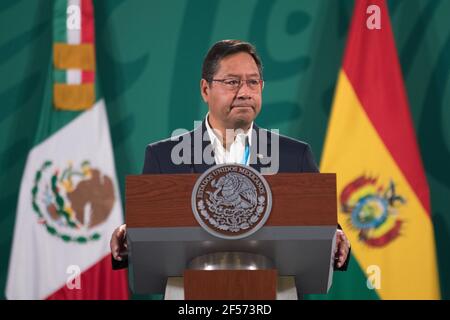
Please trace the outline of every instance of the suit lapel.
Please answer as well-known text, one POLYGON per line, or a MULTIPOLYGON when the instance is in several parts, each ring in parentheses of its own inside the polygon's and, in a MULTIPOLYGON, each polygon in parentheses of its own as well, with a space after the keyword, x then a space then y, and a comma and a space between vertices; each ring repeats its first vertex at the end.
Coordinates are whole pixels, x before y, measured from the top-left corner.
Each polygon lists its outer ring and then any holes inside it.
MULTIPOLYGON (((251 133, 253 134, 252 139, 251 149, 250 160, 250 166, 254 169, 259 172, 261 172, 261 167, 263 167, 263 165, 260 161, 262 157, 267 157, 267 154, 263 154, 260 149, 260 141, 259 143, 260 132, 264 129, 260 129, 254 122, 253 127, 254 131, 251 133)), ((270 134, 267 134, 267 151, 265 152, 270 152, 270 147, 271 143, 270 134)))
POLYGON ((207 129, 205 124, 205 120, 203 120, 202 125, 198 127, 192 131, 191 142, 191 154, 193 173, 203 173, 207 170, 215 165, 215 162, 211 164, 207 164, 203 158, 203 154, 206 148, 212 144, 207 133, 207 129), (194 147, 196 143, 195 139, 199 139, 200 136, 202 147, 202 152, 201 163, 195 163, 194 158, 194 147))

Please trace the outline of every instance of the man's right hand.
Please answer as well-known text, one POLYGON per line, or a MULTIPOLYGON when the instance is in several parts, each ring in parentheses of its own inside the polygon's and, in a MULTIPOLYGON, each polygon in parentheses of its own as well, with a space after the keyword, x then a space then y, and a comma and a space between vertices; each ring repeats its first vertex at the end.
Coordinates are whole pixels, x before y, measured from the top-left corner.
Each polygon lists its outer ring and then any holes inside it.
POLYGON ((110 245, 111 252, 112 254, 114 259, 118 261, 122 261, 122 255, 127 251, 126 232, 126 224, 123 224, 114 230, 114 231, 111 238, 110 245))

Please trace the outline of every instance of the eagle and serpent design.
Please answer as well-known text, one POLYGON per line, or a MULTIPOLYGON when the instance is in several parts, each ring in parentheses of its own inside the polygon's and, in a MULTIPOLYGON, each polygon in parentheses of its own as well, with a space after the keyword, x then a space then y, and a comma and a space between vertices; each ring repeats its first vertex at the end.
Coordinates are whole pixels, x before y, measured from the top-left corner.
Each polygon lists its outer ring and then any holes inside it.
POLYGON ((212 172, 200 178, 196 188, 194 188, 194 195, 196 195, 196 208, 203 223, 217 231, 237 235, 244 233, 260 224, 264 217, 268 207, 268 196, 270 191, 266 182, 261 180, 259 173, 254 173, 247 168, 243 169, 237 165, 233 165, 227 170, 222 170, 221 175, 216 172, 212 172))

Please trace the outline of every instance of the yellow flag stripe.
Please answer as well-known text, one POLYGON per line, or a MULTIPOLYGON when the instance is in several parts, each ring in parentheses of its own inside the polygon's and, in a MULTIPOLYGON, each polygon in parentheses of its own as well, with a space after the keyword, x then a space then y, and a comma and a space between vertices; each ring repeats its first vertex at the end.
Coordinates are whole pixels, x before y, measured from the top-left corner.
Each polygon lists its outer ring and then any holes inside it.
MULTIPOLYGON (((439 299, 440 295, 436 259, 435 247, 432 223, 424 208, 370 121, 345 73, 341 71, 339 76, 338 85, 328 129, 321 165, 321 172, 337 172, 338 199, 346 185, 363 175, 377 179, 376 186, 385 190, 392 180, 396 186, 396 194, 402 196, 406 199, 406 203, 395 208, 396 213, 389 218, 382 227, 388 228, 398 221, 402 222, 399 236, 381 247, 368 246, 365 242, 359 239, 359 230, 353 226, 348 213, 343 212, 340 203, 338 218, 352 244, 352 252, 365 273, 372 265, 380 268, 380 288, 376 290, 382 299, 439 299)), ((384 230, 380 229, 374 231, 380 233, 384 230)))
POLYGON ((54 101, 54 105, 57 109, 71 111, 79 111, 83 110, 88 109, 94 105, 95 99, 95 88, 93 83, 74 85, 54 83, 54 88, 53 95, 54 101))
POLYGON ((95 71, 95 53, 93 44, 87 43, 77 45, 73 45, 62 43, 54 43, 54 64, 55 68, 60 69, 79 69, 87 71, 95 71))

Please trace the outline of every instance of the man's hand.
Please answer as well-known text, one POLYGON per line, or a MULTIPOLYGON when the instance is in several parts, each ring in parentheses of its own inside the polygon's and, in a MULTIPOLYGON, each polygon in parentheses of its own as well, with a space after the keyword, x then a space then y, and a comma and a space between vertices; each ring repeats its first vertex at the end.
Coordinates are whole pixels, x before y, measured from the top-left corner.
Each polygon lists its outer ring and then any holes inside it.
POLYGON ((123 224, 114 230, 114 231, 111 238, 110 245, 111 252, 115 260, 122 261, 122 256, 120 255, 127 251, 126 232, 126 224, 123 224))
POLYGON ((337 268, 341 268, 344 264, 347 259, 350 247, 350 243, 345 235, 343 231, 338 229, 336 233, 336 245, 334 254, 336 266, 337 268))

